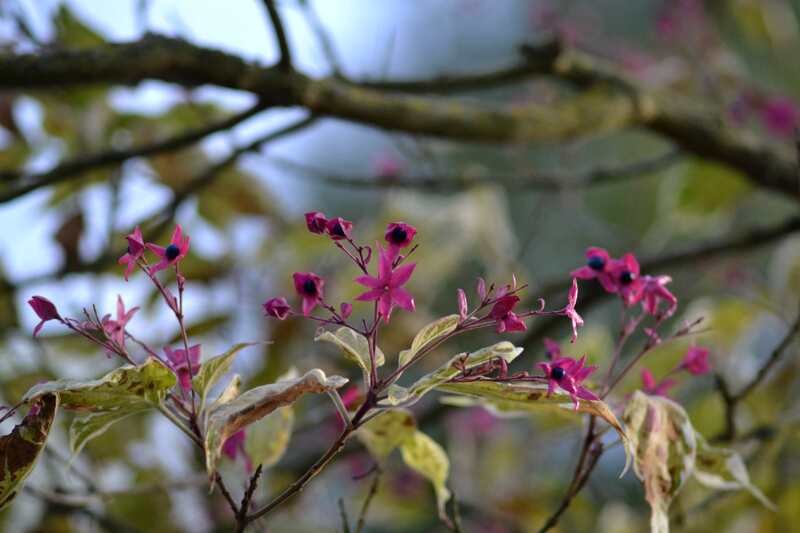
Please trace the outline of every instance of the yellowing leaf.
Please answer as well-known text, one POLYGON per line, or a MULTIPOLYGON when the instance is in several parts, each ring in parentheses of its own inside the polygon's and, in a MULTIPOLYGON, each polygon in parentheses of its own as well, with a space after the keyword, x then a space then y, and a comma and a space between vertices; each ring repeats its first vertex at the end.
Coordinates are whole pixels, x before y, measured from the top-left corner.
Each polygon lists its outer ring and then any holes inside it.
POLYGON ((88 412, 99 412, 117 409, 129 409, 136 405, 141 406, 145 404, 157 405, 162 402, 167 392, 176 382, 175 374, 160 361, 152 357, 139 366, 126 365, 113 370, 100 379, 85 381, 66 379, 39 384, 31 388, 24 397, 26 403, 45 394, 55 393, 59 395, 60 405, 65 409, 88 412))
POLYGON ((461 371, 453 365, 461 364, 465 368, 471 368, 500 357, 507 362, 512 361, 524 350, 507 341, 503 341, 468 354, 459 354, 451 359, 437 370, 419 379, 407 389, 398 385, 393 385, 388 392, 388 398, 384 402, 390 405, 409 404, 416 402, 419 398, 432 389, 458 375, 461 371))
POLYGON ((199 392, 201 400, 201 405, 205 405, 206 398, 209 391, 230 369, 234 359, 238 352, 244 348, 254 345, 256 343, 238 343, 222 354, 211 358, 204 362, 201 367, 199 372, 193 377, 193 385, 195 390, 199 392))
POLYGON ((638 478, 643 481, 646 498, 651 508, 651 533, 667 533, 669 529, 668 511, 672 500, 682 487, 688 477, 694 472, 697 446, 694 430, 684 409, 676 403, 664 397, 646 395, 640 391, 635 391, 627 405, 623 416, 628 432, 628 439, 626 445, 634 459, 634 470, 638 478))
POLYGON ((700 434, 696 434, 698 446, 696 459, 695 478, 704 486, 721 490, 747 490, 760 502, 766 507, 772 510, 777 510, 775 504, 770 501, 759 488, 752 484, 746 467, 740 455, 733 450, 711 446, 700 434))
POLYGON ((286 406, 277 409, 259 421, 248 426, 246 434, 245 450, 254 465, 261 465, 266 468, 276 464, 284 454, 289 444, 294 421, 294 414, 292 406, 286 406))
POLYGON ((358 429, 356 435, 375 459, 380 460, 384 459, 397 447, 408 438, 412 437, 416 430, 416 423, 411 412, 405 409, 395 409, 385 412, 370 420, 358 429))
POLYGON ((452 314, 439 319, 423 327, 414 338, 409 349, 401 351, 399 357, 398 366, 402 366, 412 359, 420 350, 427 345, 432 344, 443 338, 457 328, 460 318, 458 314, 452 314))
POLYGON ((209 410, 205 437, 206 465, 209 476, 213 476, 225 440, 241 429, 259 420, 281 407, 292 404, 304 394, 328 392, 344 385, 348 380, 339 376, 326 376, 322 370, 314 368, 301 377, 260 386, 249 390, 229 401, 218 405, 209 410))
MULTIPOLYGON (((369 353, 369 347, 367 338, 347 327, 340 327, 335 333, 325 330, 321 330, 313 340, 330 342, 338 346, 342 351, 345 357, 354 362, 361 368, 364 375, 364 383, 368 382, 368 378, 371 367, 371 363, 369 353)), ((376 367, 382 366, 385 362, 385 357, 380 348, 376 347, 375 360, 376 358, 376 367)))
POLYGON ((433 485, 436 495, 439 516, 445 521, 449 521, 445 511, 445 506, 450 497, 450 491, 445 487, 449 473, 449 458, 441 446, 428 436, 420 431, 416 431, 411 438, 406 439, 400 447, 403 460, 410 467, 428 479, 433 485))
POLYGON ((69 433, 70 449, 73 456, 78 455, 88 441, 103 434, 107 429, 115 423, 134 414, 148 410, 147 406, 137 404, 130 409, 120 409, 91 413, 84 417, 76 417, 71 424, 69 433))
POLYGON ((58 408, 58 397, 53 394, 44 394, 37 399, 38 412, 27 414, 20 424, 15 427, 10 434, 0 437, 0 509, 6 507, 16 496, 25 480, 32 470, 39 455, 45 444, 58 408))

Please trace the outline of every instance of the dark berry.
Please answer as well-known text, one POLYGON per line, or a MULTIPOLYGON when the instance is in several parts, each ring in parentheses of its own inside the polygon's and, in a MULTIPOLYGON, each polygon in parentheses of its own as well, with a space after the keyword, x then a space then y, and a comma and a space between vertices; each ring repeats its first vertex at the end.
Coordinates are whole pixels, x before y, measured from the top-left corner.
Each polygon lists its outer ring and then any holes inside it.
POLYGON ((180 254, 180 249, 175 244, 171 244, 165 248, 165 255, 168 260, 171 261, 178 257, 180 254))
POLYGON ((340 237, 346 237, 346 235, 341 225, 342 224, 337 223, 335 224, 334 224, 331 230, 331 234, 340 237))
POLYGON ((403 243, 407 238, 407 234, 406 230, 401 227, 395 227, 392 231, 390 235, 391 241, 397 244, 403 243))
POLYGON ((561 367, 555 366, 551 371, 551 377, 557 381, 561 380, 565 375, 566 374, 565 370, 561 367))
POLYGON ((635 276, 632 272, 628 271, 624 271, 620 276, 620 281, 623 285, 627 285, 629 284, 634 280, 635 276))
POLYGON ((303 287, 303 292, 309 295, 316 295, 317 289, 316 290, 316 285, 313 280, 309 279, 308 279, 304 282, 303 287))
POLYGON ((589 258, 587 263, 589 267, 593 270, 598 271, 603 271, 605 264, 605 260, 600 256, 593 256, 589 258))

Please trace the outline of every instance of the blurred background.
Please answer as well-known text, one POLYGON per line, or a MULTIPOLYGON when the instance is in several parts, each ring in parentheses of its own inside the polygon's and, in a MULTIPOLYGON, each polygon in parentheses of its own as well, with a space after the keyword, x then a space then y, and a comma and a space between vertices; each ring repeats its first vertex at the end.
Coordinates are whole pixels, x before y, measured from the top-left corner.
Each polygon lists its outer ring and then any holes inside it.
MULTIPOLYGON (((326 278, 331 301, 353 300, 355 270, 326 239, 306 232, 303 212, 317 210, 354 221, 356 239, 366 244, 382 238, 386 223, 402 220, 418 227, 417 270, 408 287, 416 298, 416 313, 396 312, 380 343, 390 362, 423 324, 456 310, 456 289, 463 286, 472 300, 477 276, 505 284, 513 273, 527 284, 528 305, 542 295, 553 309, 564 305, 569 271, 583 264, 588 245, 637 254, 650 274, 670 274, 681 306, 672 323, 704 317, 708 331, 694 340, 711 348, 714 370, 733 390, 747 382, 780 341, 797 314, 800 280, 797 195, 779 193, 717 158, 704 158, 646 127, 626 127, 534 143, 485 143, 395 132, 288 108, 266 109, 183 147, 38 181, 66 161, 111 150, 130 150, 242 114, 257 102, 251 94, 213 87, 187 88, 153 80, 130 86, 48 87, 0 91, 0 402, 13 405, 32 384, 57 377, 94 378, 117 365, 87 343, 49 323, 38 341, 30 335, 38 319, 25 303, 34 294, 45 295, 70 317, 95 304, 101 315, 113 311, 117 296, 142 308, 128 328, 155 347, 175 342, 178 329, 153 288, 141 274, 125 282, 115 259, 124 252, 124 236, 137 225, 164 244, 178 222, 192 238, 186 261, 188 330, 208 358, 235 342, 271 339, 274 344, 247 349, 235 364, 249 386, 270 382, 293 367, 360 377, 332 347, 313 343, 313 323, 264 319, 260 305, 272 295, 293 297, 292 271, 315 271, 326 278)), ((296 69, 312 77, 339 76, 359 82, 425 80, 506 69, 518 63, 524 49, 554 38, 610 65, 648 91, 676 94, 715 118, 713 131, 742 133, 780 154, 792 154, 800 92, 800 1, 792 0, 583 0, 418 0, 280 0, 278 4, 296 69)), ((218 494, 209 495, 201 461, 189 442, 158 416, 133 416, 90 443, 68 469, 67 415, 63 414, 26 491, 0 517, 5 531, 228 531, 227 510, 218 494), (103 497, 86 496, 84 476, 91 478, 103 497)), ((451 459, 451 481, 468 532, 537 531, 557 504, 571 476, 581 434, 580 417, 552 415, 505 419, 476 408, 442 407, 434 396, 413 407, 422 429, 445 447, 451 459)), ((269 66, 280 58, 264 5, 254 0, 203 2, 187 0, 0 0, 0 46, 5 54, 102 46, 107 42, 138 40, 147 32, 169 35, 269 66)), ((794 345, 770 378, 741 405, 734 447, 744 454, 754 480, 780 508, 770 513, 744 492, 718 494, 690 483, 673 506, 673 525, 679 531, 791 531, 800 522, 798 361, 794 345)), ((340 531, 339 498, 354 517, 369 489, 370 457, 354 442, 337 462, 269 520, 269 531, 340 531)), ((645 531, 650 511, 633 475, 617 480, 625 458, 620 448, 608 454, 558 525, 558 531, 645 531)), ((441 531, 430 486, 393 456, 367 520, 367 531, 441 531)), ((303 472, 336 435, 337 421, 323 397, 299 403, 289 452, 267 472, 258 497, 265 499, 303 472)), ((484 86, 430 91, 430 97, 479 107, 558 103, 577 91, 551 76, 533 75, 484 86)), ((576 344, 564 350, 600 366, 609 359, 619 323, 619 306, 584 283, 578 309, 587 321, 576 344)), ((684 381, 673 395, 708 439, 725 433, 724 405, 712 375, 684 381)), ((568 322, 539 320, 509 340, 527 349, 517 367, 530 370, 543 356, 543 337, 568 340, 568 322)), ((496 342, 495 333, 468 335, 429 358, 417 372, 430 370, 455 353, 496 342)), ((647 366, 662 375, 682 357, 689 341, 679 341, 648 354, 647 366)), ((247 477, 242 464, 228 461, 222 471, 239 493, 247 477)), ((621 392, 640 386, 635 371, 621 392)))

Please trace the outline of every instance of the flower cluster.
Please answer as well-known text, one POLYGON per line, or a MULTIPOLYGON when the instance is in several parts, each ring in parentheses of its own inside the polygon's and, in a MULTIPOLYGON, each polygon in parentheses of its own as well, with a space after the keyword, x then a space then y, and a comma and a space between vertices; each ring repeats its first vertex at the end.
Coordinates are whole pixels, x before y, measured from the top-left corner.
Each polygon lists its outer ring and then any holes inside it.
POLYGON ((586 265, 572 271, 571 275, 575 278, 586 280, 596 279, 607 292, 618 294, 626 308, 641 302, 644 312, 655 317, 659 321, 671 317, 677 308, 677 299, 666 287, 672 280, 670 276, 661 275, 659 276, 641 275, 639 263, 633 254, 628 253, 619 258, 611 258, 606 250, 598 247, 589 247, 585 254, 587 261, 586 265), (662 302, 666 303, 666 308, 662 311, 659 306, 662 302))
POLYGON ((685 371, 692 375, 696 376, 706 374, 712 369, 708 359, 710 353, 709 349, 693 345, 688 348, 688 349, 681 362, 660 381, 657 383, 650 369, 642 368, 640 372, 642 383, 642 390, 648 394, 659 396, 668 396, 668 391, 679 383, 677 380, 670 377, 681 371, 685 371))
MULTIPOLYGON (((357 301, 376 301, 376 312, 385 324, 389 322, 393 310, 396 306, 412 312, 416 309, 413 297, 403 286, 408 282, 416 267, 415 263, 401 264, 415 248, 404 255, 400 252, 411 245, 417 231, 415 227, 403 222, 390 223, 387 227, 384 236, 386 248, 376 242, 375 249, 378 254, 378 264, 377 275, 370 275, 367 267, 373 254, 373 247, 359 245, 352 239, 353 223, 340 217, 329 219, 321 212, 314 211, 305 214, 306 226, 311 233, 328 235, 362 272, 354 281, 368 289, 357 297, 357 301)), ((295 290, 301 300, 301 310, 303 316, 326 323, 344 324, 352 313, 352 304, 345 302, 341 303, 338 311, 325 301, 325 279, 313 272, 296 272, 292 275, 295 290), (315 317, 311 314, 319 305, 330 313, 330 318, 315 317)), ((295 313, 285 297, 274 297, 263 303, 264 314, 282 321, 295 313)))

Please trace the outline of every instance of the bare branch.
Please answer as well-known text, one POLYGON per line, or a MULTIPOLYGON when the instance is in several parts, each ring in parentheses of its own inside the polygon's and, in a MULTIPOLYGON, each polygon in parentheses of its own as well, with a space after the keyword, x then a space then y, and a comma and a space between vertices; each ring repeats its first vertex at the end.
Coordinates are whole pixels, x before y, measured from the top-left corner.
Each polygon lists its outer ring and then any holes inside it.
POLYGON ((274 0, 262 0, 267 11, 276 35, 276 39, 278 43, 280 51, 280 59, 278 64, 278 68, 284 71, 290 71, 292 67, 292 62, 291 55, 285 30, 279 13, 275 5, 274 0))

